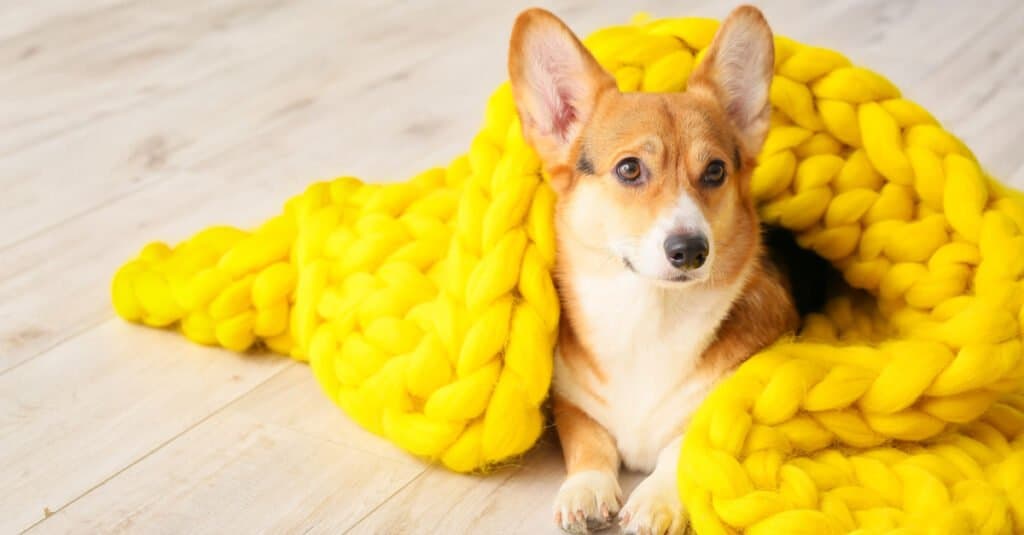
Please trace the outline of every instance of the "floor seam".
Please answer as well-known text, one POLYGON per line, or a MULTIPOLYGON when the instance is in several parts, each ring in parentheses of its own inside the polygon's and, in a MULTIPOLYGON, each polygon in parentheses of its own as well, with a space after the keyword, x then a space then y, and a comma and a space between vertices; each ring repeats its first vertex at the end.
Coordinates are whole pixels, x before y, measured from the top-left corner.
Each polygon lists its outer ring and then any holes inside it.
POLYGON ((26 534, 61 512, 148 458, 165 447, 198 427, 238 402, 243 398, 285 372, 296 365, 296 361, 289 361, 267 377, 250 388, 240 393, 222 405, 160 443, 139 457, 113 473, 54 510, 48 515, 40 519, 23 529, 19 533, 26 534))
POLYGON ((0 371, 0 377, 21 367, 77 338, 109 322, 115 318, 108 314, 102 314, 101 319, 89 322, 84 325, 67 336, 60 338, 27 356, 22 360, 0 371))
POLYGON ((427 465, 415 476, 411 478, 404 484, 399 487, 364 514, 357 519, 351 526, 342 532, 343 535, 347 535, 355 530, 358 526, 411 485, 418 480, 425 476, 427 472, 434 468, 434 465, 427 465))

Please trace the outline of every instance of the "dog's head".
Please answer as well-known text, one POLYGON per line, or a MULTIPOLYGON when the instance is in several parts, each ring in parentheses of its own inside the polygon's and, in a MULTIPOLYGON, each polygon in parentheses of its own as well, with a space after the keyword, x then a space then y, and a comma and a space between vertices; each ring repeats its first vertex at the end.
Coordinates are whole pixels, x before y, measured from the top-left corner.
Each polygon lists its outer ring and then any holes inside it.
POLYGON ((533 9, 519 15, 511 39, 509 66, 512 88, 526 140, 538 151, 559 198, 557 221, 560 262, 565 264, 600 259, 604 270, 629 270, 660 285, 681 285, 706 281, 725 283, 738 276, 759 251, 759 229, 749 186, 750 173, 769 127, 769 88, 773 71, 774 52, 771 30, 759 10, 746 6, 734 10, 721 26, 705 56, 690 77, 685 93, 623 93, 564 23, 546 10, 533 9))

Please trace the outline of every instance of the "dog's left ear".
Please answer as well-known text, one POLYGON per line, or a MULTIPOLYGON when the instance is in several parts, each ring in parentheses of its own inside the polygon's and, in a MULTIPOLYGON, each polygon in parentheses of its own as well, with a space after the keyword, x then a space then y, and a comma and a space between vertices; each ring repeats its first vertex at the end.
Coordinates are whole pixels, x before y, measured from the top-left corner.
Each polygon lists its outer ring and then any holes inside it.
POLYGON ((521 121, 525 138, 536 150, 549 167, 567 163, 572 148, 586 122, 590 118, 600 93, 608 89, 616 90, 614 79, 606 73, 565 24, 550 12, 536 8, 525 11, 517 17, 511 38, 508 66, 513 94, 521 121))
POLYGON ((760 151, 769 127, 770 111, 769 92, 774 70, 774 44, 771 30, 763 15, 756 7, 742 6, 733 11, 723 22, 701 63, 691 76, 688 87, 696 89, 705 88, 713 92, 738 131, 745 150, 755 155, 760 151))

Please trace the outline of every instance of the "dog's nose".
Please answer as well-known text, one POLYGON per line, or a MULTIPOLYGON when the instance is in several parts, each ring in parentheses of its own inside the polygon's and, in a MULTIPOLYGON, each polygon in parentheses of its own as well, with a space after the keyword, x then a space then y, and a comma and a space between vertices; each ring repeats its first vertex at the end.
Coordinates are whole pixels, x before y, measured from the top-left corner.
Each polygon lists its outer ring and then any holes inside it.
POLYGON ((703 235, 683 234, 675 234, 667 237, 664 243, 665 254, 670 264, 676 268, 692 270, 698 268, 703 265, 707 258, 709 250, 708 242, 703 235))

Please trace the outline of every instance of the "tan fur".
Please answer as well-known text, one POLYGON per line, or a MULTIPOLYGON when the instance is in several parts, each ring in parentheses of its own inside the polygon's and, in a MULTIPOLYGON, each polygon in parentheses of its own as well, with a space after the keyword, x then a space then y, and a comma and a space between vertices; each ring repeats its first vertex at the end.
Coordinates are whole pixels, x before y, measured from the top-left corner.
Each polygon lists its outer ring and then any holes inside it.
POLYGON ((607 377, 599 362, 594 357, 590 350, 583 346, 575 331, 572 327, 572 322, 566 320, 560 324, 558 346, 561 358, 570 366, 579 377, 582 386, 596 399, 603 403, 608 402, 600 395, 600 386, 607 382, 607 377))
POLYGON ((789 284, 769 260, 762 258, 740 297, 733 305, 727 318, 718 330, 714 343, 706 350, 702 363, 702 369, 712 374, 723 375, 736 367, 758 350, 772 343, 784 333, 794 331, 800 322, 789 288, 789 284))
POLYGON ((557 194, 556 221, 558 252, 556 275, 564 311, 555 363, 554 414, 569 474, 556 499, 555 517, 561 528, 577 533, 607 522, 621 505, 616 478, 620 463, 653 472, 622 507, 622 522, 627 531, 662 533, 682 529, 683 513, 674 490, 674 468, 681 436, 689 417, 713 386, 750 355, 796 327, 798 319, 785 279, 762 251, 759 223, 750 190, 750 175, 767 128, 767 94, 772 58, 770 30, 758 10, 746 6, 730 14, 684 94, 623 94, 562 22, 546 11, 533 9, 521 14, 513 31, 509 64, 512 86, 526 138, 539 152, 557 194), (705 264, 687 271, 667 264, 656 249, 663 232, 706 235, 709 255, 705 264), (644 179, 639 186, 615 179, 615 168, 625 158, 637 158, 643 165, 644 179), (714 159, 725 163, 726 181, 712 188, 700 179, 714 159))
POLYGON ((614 440, 607 431, 576 406, 556 395, 553 399, 553 412, 560 423, 559 428, 559 435, 563 445, 563 455, 565 459, 568 473, 571 475, 584 470, 603 470, 618 466, 618 455, 614 440))

